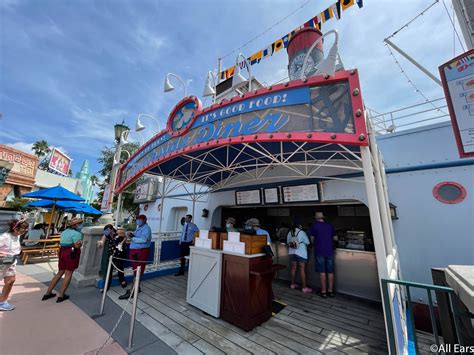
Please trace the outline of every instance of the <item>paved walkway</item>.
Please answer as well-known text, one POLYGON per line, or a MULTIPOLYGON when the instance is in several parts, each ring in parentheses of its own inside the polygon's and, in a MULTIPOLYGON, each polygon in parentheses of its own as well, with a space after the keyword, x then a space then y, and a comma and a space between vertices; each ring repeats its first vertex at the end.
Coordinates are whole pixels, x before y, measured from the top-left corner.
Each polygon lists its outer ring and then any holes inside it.
MULTIPOLYGON (((108 334, 99 325, 78 307, 70 301, 57 304, 54 299, 42 302, 41 298, 46 290, 46 285, 29 276, 19 272, 9 301, 16 305, 16 310, 9 312, 0 312, 0 354, 5 355, 42 354, 54 355, 73 354, 93 354, 107 340, 108 334)), ((126 353, 118 343, 112 342, 103 349, 100 354, 109 354, 120 355, 126 353)), ((4 286, 2 280, 0 286, 4 286)))

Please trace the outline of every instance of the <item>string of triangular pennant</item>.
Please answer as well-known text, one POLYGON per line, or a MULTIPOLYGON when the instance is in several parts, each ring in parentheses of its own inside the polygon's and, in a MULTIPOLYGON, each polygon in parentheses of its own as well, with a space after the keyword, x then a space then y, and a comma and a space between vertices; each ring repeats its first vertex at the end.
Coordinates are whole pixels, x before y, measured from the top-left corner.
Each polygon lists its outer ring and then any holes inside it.
MULTIPOLYGON (((321 30, 322 24, 334 17, 338 20, 341 18, 341 13, 357 3, 357 4, 360 9, 363 5, 363 0, 338 0, 338 1, 297 28, 288 33, 284 36, 278 39, 268 46, 247 58, 247 64, 254 65, 259 63, 264 59, 268 58, 278 52, 282 49, 286 48, 292 36, 300 29, 310 27, 321 30)), ((219 73, 219 80, 225 80, 231 78, 234 74, 235 66, 233 66, 219 73)), ((245 67, 245 62, 240 62, 239 64, 241 68, 245 67)))

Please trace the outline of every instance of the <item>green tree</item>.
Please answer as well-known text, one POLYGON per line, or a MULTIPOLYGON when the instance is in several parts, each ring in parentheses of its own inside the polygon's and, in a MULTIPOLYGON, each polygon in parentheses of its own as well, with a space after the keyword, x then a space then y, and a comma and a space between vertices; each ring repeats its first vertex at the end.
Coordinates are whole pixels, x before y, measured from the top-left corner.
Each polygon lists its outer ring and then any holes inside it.
POLYGON ((12 209, 19 211, 25 212, 26 211, 30 211, 34 208, 30 207, 25 207, 25 205, 31 200, 24 198, 19 198, 17 197, 10 201, 7 201, 6 203, 6 207, 12 209))
MULTIPOLYGON (((101 165, 101 169, 97 173, 104 177, 104 181, 98 184, 100 190, 97 195, 97 200, 102 201, 105 188, 110 182, 111 175, 116 146, 106 147, 102 150, 98 161, 101 165)), ((135 182, 124 191, 122 196, 123 206, 123 211, 132 215, 137 208, 139 206, 133 202, 136 186, 135 182)), ((139 145, 135 143, 129 143, 122 146, 122 150, 121 163, 123 163, 127 157, 126 150, 131 156, 139 147, 139 145)), ((116 203, 116 199, 114 199, 114 203, 116 203)))
POLYGON ((32 147, 34 154, 40 158, 47 156, 50 152, 51 154, 51 150, 47 141, 43 140, 41 140, 36 142, 35 142, 32 147))

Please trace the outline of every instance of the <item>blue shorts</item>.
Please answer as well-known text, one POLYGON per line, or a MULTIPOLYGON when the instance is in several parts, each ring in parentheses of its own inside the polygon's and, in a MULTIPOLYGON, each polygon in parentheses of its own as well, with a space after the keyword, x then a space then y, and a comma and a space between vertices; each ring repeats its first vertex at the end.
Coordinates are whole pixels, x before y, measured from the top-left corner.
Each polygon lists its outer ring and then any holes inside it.
POLYGON ((320 256, 316 256, 315 259, 315 270, 316 272, 325 273, 334 273, 334 258, 333 256, 327 257, 320 256))
POLYGON ((290 257, 290 261, 292 262, 307 263, 308 261, 308 259, 303 258, 295 254, 290 254, 289 257, 290 257))

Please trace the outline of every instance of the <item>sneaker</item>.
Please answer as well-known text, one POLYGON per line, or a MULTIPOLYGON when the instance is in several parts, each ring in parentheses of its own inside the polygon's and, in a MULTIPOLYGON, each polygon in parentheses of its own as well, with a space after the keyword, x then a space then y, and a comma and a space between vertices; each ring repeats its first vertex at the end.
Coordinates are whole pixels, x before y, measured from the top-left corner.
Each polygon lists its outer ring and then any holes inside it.
POLYGON ((11 304, 6 301, 2 302, 0 302, 0 311, 11 311, 15 309, 15 306, 11 304))
POLYGON ((298 287, 298 285, 296 284, 291 284, 290 287, 292 289, 297 289, 298 287))
POLYGON ((129 290, 127 290, 126 293, 120 296, 119 297, 120 300, 125 300, 129 299, 130 295, 131 295, 131 291, 129 290))
POLYGON ((311 289, 312 288, 306 287, 302 289, 302 292, 305 293, 311 293, 314 291, 311 289))

